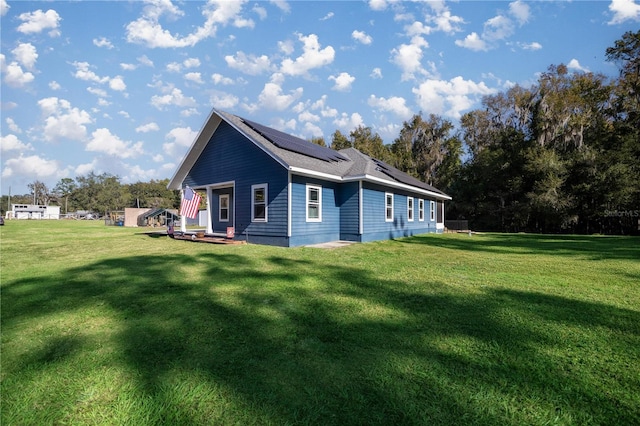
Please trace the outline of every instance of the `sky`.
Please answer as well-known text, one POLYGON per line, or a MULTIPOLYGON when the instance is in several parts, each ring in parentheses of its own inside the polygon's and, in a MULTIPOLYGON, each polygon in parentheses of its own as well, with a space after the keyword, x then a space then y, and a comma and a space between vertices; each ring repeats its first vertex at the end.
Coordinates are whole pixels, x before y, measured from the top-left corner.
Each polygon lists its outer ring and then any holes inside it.
POLYGON ((119 176, 123 184, 170 178, 214 107, 303 138, 324 137, 328 144, 336 129, 347 135, 358 126, 368 126, 390 144, 398 135, 403 123, 415 114, 436 114, 456 124, 464 113, 480 107, 482 98, 517 85, 528 87, 551 65, 566 64, 570 72, 594 72, 617 77, 616 65, 605 61, 605 51, 627 31, 637 31, 640 26, 640 0, 584 1, 309 1, 220 1, 0 1, 1 131, 1 194, 29 194, 27 185, 37 180, 52 188, 63 178, 106 173, 119 176))

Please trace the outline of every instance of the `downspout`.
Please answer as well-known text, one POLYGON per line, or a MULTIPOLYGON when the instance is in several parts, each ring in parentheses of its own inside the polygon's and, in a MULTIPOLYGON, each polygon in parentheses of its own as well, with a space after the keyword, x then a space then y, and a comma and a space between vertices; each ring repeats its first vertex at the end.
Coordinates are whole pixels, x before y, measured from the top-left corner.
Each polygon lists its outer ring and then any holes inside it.
POLYGON ((287 197, 287 237, 290 238, 292 234, 292 180, 292 176, 290 171, 288 171, 287 197))
POLYGON ((363 208, 363 183, 361 179, 359 182, 359 232, 360 236, 362 236, 364 232, 363 208))

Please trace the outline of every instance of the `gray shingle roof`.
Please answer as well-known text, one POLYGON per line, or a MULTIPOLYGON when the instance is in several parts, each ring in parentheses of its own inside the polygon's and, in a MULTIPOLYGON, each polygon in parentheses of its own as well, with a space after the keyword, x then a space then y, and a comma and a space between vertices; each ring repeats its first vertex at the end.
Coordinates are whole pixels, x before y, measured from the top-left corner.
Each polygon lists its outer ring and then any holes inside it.
MULTIPOLYGON (((295 173, 307 173, 316 174, 322 177, 339 181, 360 180, 371 181, 384 185, 395 187, 402 187, 420 192, 426 191, 437 198, 446 199, 452 198, 439 190, 404 173, 386 164, 373 159, 354 148, 349 148, 338 151, 348 160, 332 161, 326 161, 279 147, 268 139, 257 132, 240 117, 223 111, 214 110, 203 127, 190 150, 203 149, 211 135, 203 135, 210 121, 220 118, 232 126, 286 168, 295 173)), ((192 164, 186 164, 198 157, 188 154, 169 184, 169 188, 178 188, 192 164)), ((299 140, 305 143, 312 143, 301 139, 299 140)))

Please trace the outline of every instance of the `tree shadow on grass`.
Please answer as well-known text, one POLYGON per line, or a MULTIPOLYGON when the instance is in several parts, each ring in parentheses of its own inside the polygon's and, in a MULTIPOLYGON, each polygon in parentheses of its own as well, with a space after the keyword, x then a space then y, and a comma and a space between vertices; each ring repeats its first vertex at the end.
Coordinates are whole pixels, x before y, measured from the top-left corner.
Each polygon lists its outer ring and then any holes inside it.
MULTIPOLYGON (((443 284, 427 280, 411 283, 388 280, 363 269, 333 266, 322 289, 305 287, 304 278, 326 265, 277 255, 257 261, 241 254, 210 253, 201 255, 134 256, 99 261, 81 268, 70 268, 60 275, 15 281, 3 286, 2 323, 11 333, 26 332, 44 319, 67 311, 90 310, 96 306, 106 307, 117 320, 117 331, 108 343, 115 352, 109 360, 116 368, 131 371, 135 394, 121 397, 143 402, 131 422, 174 424, 476 424, 485 425, 545 422, 633 424, 640 421, 639 385, 632 362, 639 343, 639 312, 547 295, 503 290, 474 294, 451 293, 443 284), (581 352, 563 350, 571 345, 601 345, 593 349, 586 348, 585 356, 604 349, 601 342, 581 342, 579 336, 553 334, 565 325, 602 330, 618 353, 611 363, 579 365, 565 355, 581 352)), ((18 382, 23 371, 37 364, 52 371, 69 356, 83 352, 83 340, 67 340, 64 330, 53 329, 38 353, 2 374, 18 382)), ((14 410, 20 395, 12 395, 2 410, 14 410)))
POLYGON ((520 234, 475 234, 469 237, 460 235, 455 237, 428 234, 413 237, 401 241, 411 244, 426 244, 439 247, 458 250, 498 253, 511 253, 572 256, 586 257, 593 260, 625 259, 640 260, 640 237, 562 235, 520 234))

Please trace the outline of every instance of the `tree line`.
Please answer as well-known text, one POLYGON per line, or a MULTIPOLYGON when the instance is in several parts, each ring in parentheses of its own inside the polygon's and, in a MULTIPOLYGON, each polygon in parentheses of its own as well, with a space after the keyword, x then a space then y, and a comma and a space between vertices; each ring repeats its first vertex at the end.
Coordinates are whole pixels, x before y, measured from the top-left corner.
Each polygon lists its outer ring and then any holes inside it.
MULTIPOLYGON (((575 233, 640 234, 640 31, 626 33, 605 51, 606 60, 618 66, 619 76, 611 79, 601 74, 586 72, 570 72, 565 65, 551 65, 531 87, 514 86, 502 92, 483 97, 480 108, 464 114, 457 125, 441 116, 416 114, 404 122, 397 138, 390 144, 384 144, 383 139, 369 127, 359 126, 346 135, 338 131, 333 133, 329 146, 336 150, 353 147, 370 156, 383 161, 444 191, 454 198, 447 206, 447 219, 467 219, 473 229, 508 232, 575 233)), ((50 191, 40 181, 30 184, 31 195, 25 195, 26 201, 44 205, 55 198, 65 211, 86 210, 104 212, 136 206, 178 208, 179 192, 166 190, 167 180, 122 185, 118 176, 91 173, 74 179, 64 178, 50 191)), ((313 138, 312 142, 327 147, 324 138, 313 138)))
MULTIPOLYGON (((60 206, 63 214, 84 211, 98 213, 102 215, 114 211, 121 211, 128 207, 161 208, 178 208, 180 201, 180 195, 178 191, 166 189, 170 179, 123 184, 118 176, 107 173, 97 174, 92 172, 86 175, 70 178, 63 178, 53 188, 49 188, 39 180, 27 185, 31 193, 11 197, 11 204, 30 204, 47 205, 54 203, 60 206)), ((9 204, 8 196, 4 195, 2 199, 3 210, 9 204)))

